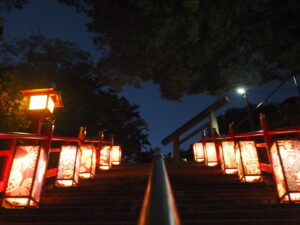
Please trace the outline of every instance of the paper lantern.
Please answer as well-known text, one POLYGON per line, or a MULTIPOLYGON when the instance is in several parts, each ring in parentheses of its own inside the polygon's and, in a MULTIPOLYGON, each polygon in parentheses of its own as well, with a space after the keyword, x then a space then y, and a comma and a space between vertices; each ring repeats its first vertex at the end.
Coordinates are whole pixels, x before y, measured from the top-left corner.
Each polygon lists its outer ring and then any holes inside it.
POLYGON ((283 202, 300 202, 300 140, 278 140, 272 145, 270 153, 271 153, 271 158, 274 174, 275 180, 280 201, 283 202))
POLYGON ((262 181, 262 177, 260 167, 255 141, 238 141, 235 146, 236 150, 236 160, 238 164, 238 174, 240 181, 245 182, 258 182, 262 181))
POLYGON ((208 166, 216 166, 218 163, 217 154, 215 144, 214 142, 206 142, 205 145, 205 164, 208 166))
POLYGON ((102 170, 109 170, 111 167, 111 158, 110 156, 111 146, 104 146, 100 149, 100 153, 99 168, 102 170))
POLYGON ((63 145, 61 149, 58 168, 57 176, 55 184, 58 187, 64 187, 77 186, 79 181, 79 171, 80 167, 81 151, 77 146, 71 145, 63 145))
POLYGON ((200 143, 195 143, 193 144, 194 160, 197 162, 203 162, 205 161, 204 152, 203 144, 199 142, 200 143))
POLYGON ((237 172, 237 165, 235 151, 234 141, 222 141, 220 151, 221 166, 224 173, 225 174, 236 174, 237 172))
POLYGON ((95 176, 96 164, 96 150, 94 146, 92 145, 82 145, 81 147, 80 145, 81 151, 81 159, 80 168, 79 177, 84 179, 87 178, 91 178, 95 176))
POLYGON ((17 146, 8 181, 7 186, 5 192, 3 196, 3 207, 8 208, 38 207, 40 199, 44 178, 45 173, 46 169, 47 155, 43 147, 37 146, 17 146))
POLYGON ((122 155, 121 147, 119 146, 112 146, 111 153, 111 159, 112 165, 119 165, 121 162, 121 153, 122 155))

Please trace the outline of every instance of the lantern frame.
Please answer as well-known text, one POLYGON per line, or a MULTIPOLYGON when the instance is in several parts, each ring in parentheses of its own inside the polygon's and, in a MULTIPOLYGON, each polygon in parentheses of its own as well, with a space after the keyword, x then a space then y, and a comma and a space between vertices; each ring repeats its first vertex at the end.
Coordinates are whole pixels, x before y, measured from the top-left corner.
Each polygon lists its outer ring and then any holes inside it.
POLYGON ((273 142, 270 152, 271 161, 273 170, 273 174, 274 180, 276 184, 276 188, 278 193, 279 200, 281 203, 294 202, 300 203, 300 168, 299 164, 300 152, 300 140, 294 139, 287 139, 283 140, 277 140, 273 142), (281 142, 290 143, 287 145, 285 145, 281 142), (290 151, 293 146, 295 151, 290 151), (293 155, 295 157, 289 157, 289 155, 293 155), (299 190, 294 190, 299 188, 299 190), (287 149, 288 146, 290 149, 287 149))
POLYGON ((20 145, 15 148, 13 159, 7 184, 3 195, 2 206, 6 208, 14 208, 35 207, 39 207, 39 203, 42 191, 42 187, 44 183, 45 176, 47 164, 47 153, 44 147, 40 145, 20 145))
POLYGON ((238 168, 238 175, 240 182, 262 182, 262 174, 261 170, 255 141, 249 140, 245 140, 247 141, 237 141, 235 145, 236 153, 236 160, 238 165, 237 170, 238 168), (241 144, 243 144, 243 143, 247 144, 247 143, 251 145, 252 149, 252 153, 250 149, 247 153, 247 150, 241 148, 241 144), (255 157, 255 160, 254 158, 250 159, 245 159, 245 158, 246 153, 249 156, 255 157), (248 171, 252 169, 257 171, 257 173, 251 172, 248 171), (252 160, 252 165, 251 163, 252 160))
POLYGON ((111 156, 111 150, 112 146, 108 145, 104 146, 101 146, 99 153, 99 169, 102 170, 108 170, 110 169, 112 165, 111 156), (101 153, 105 150, 109 152, 104 155, 101 153))
POLYGON ((205 162, 205 152, 204 147, 202 142, 197 142, 193 144, 193 148, 194 158, 195 162, 202 163, 200 162, 205 162), (199 154, 199 150, 200 151, 202 151, 202 155, 201 152, 199 154), (201 148, 201 150, 198 149, 201 148))
POLYGON ((68 187, 77 186, 79 182, 79 173, 80 165, 81 153, 81 149, 76 145, 62 145, 59 159, 58 170, 55 183, 55 186, 60 187, 68 187), (73 155, 73 159, 68 156, 67 153, 64 153, 64 147, 67 152, 68 148, 76 151, 73 155), (69 161, 63 161, 62 157, 69 157, 69 161))
POLYGON ((220 147, 220 155, 221 167, 224 174, 237 174, 238 172, 238 167, 236 159, 235 146, 235 142, 233 141, 222 141, 220 147), (229 144, 230 142, 230 146, 229 144), (225 145, 226 144, 228 145, 225 145))
POLYGON ((96 149, 94 145, 82 145, 80 146, 81 152, 81 156, 79 173, 79 177, 82 179, 94 178, 95 177, 96 169, 96 149), (91 152, 90 159, 87 155, 86 157, 84 152, 88 150, 92 151, 91 152), (86 163, 84 160, 84 158, 89 161, 86 163))
POLYGON ((110 153, 111 161, 112 165, 120 165, 122 157, 122 151, 121 146, 115 145, 111 147, 110 153), (118 153, 115 153, 115 151, 118 151, 118 153), (118 154, 117 156, 114 154, 118 154))
POLYGON ((34 117, 41 117, 43 118, 52 117, 54 109, 54 108, 63 107, 63 106, 60 94, 52 88, 47 88, 45 89, 20 90, 24 97, 29 97, 29 106, 26 112, 29 116, 34 117), (43 105, 37 105, 42 103, 36 103, 36 105, 32 108, 29 107, 33 104, 34 98, 38 101, 38 97, 43 98, 45 98, 42 104, 43 105))
POLYGON ((205 142, 204 147, 205 151, 204 149, 205 157, 205 165, 210 166, 210 167, 217 166, 218 164, 218 159, 217 155, 216 144, 213 142, 205 142), (211 154, 212 153, 214 154, 211 154))

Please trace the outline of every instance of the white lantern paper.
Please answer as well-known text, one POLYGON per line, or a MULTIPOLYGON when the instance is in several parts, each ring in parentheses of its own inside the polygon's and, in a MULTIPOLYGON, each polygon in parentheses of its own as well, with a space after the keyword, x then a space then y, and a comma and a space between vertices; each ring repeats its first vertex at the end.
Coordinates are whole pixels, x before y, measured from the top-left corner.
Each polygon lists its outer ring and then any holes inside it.
POLYGON ((81 147, 80 145, 81 153, 81 159, 80 166, 79 177, 84 179, 87 178, 92 178, 95 176, 96 166, 96 150, 94 146, 92 145, 82 145, 81 147))
POLYGON ((278 140, 272 145, 270 153, 271 153, 271 158, 274 174, 276 184, 279 197, 281 202, 300 202, 300 140, 278 140))
POLYGON ((111 146, 104 146, 100 149, 100 153, 99 168, 102 170, 108 170, 110 169, 112 164, 111 161, 110 153, 111 149, 111 146))
POLYGON ((208 166, 216 166, 218 163, 217 154, 215 144, 214 142, 206 142, 205 145, 205 164, 208 166))
POLYGON ((221 166, 224 173, 225 174, 236 174, 237 172, 237 165, 235 151, 234 141, 222 141, 220 150, 221 166))
POLYGON ((205 160, 204 154, 204 150, 203 143, 199 142, 198 143, 194 143, 193 145, 194 159, 197 162, 204 162, 205 160))
POLYGON ((111 157, 112 165, 119 165, 121 162, 121 153, 122 155, 121 147, 119 146, 112 146, 111 153, 111 157))
POLYGON ((17 146, 16 151, 12 165, 6 189, 4 193, 3 200, 3 207, 8 208, 38 207, 39 202, 46 169, 47 154, 43 147, 37 146, 17 146))
POLYGON ((260 182, 262 181, 262 177, 256 148, 255 141, 238 141, 235 146, 236 150, 236 160, 238 164, 238 174, 240 181, 245 182, 260 182))
POLYGON ((81 151, 77 146, 71 145, 63 145, 61 149, 59 161, 57 177, 55 185, 59 187, 66 187, 77 186, 79 181, 79 171, 80 167, 81 151))

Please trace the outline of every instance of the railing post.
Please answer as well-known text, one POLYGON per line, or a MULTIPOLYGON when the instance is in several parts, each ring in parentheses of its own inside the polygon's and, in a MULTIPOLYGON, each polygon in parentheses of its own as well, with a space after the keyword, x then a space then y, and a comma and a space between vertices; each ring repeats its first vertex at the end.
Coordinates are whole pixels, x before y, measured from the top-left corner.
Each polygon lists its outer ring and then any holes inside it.
POLYGON ((3 170, 3 182, 1 182, 0 192, 4 192, 6 188, 9 177, 10 172, 12 165, 15 154, 16 145, 17 143, 17 139, 11 139, 9 142, 9 148, 10 154, 5 158, 3 170))
POLYGON ((96 168, 98 172, 100 160, 100 151, 101 149, 104 136, 104 132, 102 131, 100 131, 98 137, 98 144, 96 150, 96 168))
POLYGON ((269 162, 271 162, 270 151, 272 144, 272 138, 269 134, 269 127, 266 121, 266 116, 264 114, 260 114, 260 125, 263 132, 264 142, 265 140, 266 146, 267 154, 269 162))
POLYGON ((78 136, 79 141, 79 145, 83 145, 84 144, 84 140, 86 135, 86 127, 80 127, 80 130, 78 136))
POLYGON ((234 127, 234 123, 231 123, 227 126, 229 126, 229 132, 231 140, 231 141, 235 141, 235 134, 234 127))

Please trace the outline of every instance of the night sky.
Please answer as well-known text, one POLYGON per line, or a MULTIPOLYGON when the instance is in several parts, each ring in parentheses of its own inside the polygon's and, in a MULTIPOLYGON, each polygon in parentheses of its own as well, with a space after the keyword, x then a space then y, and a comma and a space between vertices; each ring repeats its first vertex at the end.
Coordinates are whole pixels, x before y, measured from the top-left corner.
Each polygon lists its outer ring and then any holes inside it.
MULTIPOLYGON (((78 14, 73 7, 60 4, 55 0, 30 0, 28 4, 21 10, 14 10, 10 13, 5 15, 6 20, 5 27, 5 38, 8 39, 15 36, 33 33, 39 33, 43 34, 49 38, 57 38, 74 42, 79 44, 81 48, 88 51, 97 59, 102 54, 94 48, 92 41, 93 34, 86 31, 85 26, 89 19, 82 14, 78 14)), ((164 153, 171 151, 173 145, 165 146, 161 146, 161 140, 194 116, 214 102, 217 98, 205 94, 201 94, 190 97, 184 97, 181 103, 164 100, 160 99, 159 87, 150 82, 143 84, 143 89, 139 90, 132 87, 125 87, 124 92, 120 94, 124 96, 131 102, 140 105, 141 116, 145 119, 149 126, 149 139, 153 147, 161 147, 164 153)), ((279 83, 277 82, 272 82, 262 87, 248 87, 249 99, 250 103, 258 103, 268 95, 279 83)), ((292 81, 288 81, 268 102, 277 102, 291 96, 297 96, 298 93, 292 81)), ((232 101, 222 109, 217 112, 217 115, 224 112, 227 108, 236 107, 245 107, 245 100, 233 90, 228 94, 232 101)), ((198 139, 198 136, 188 142, 182 147, 185 147, 198 139)))

